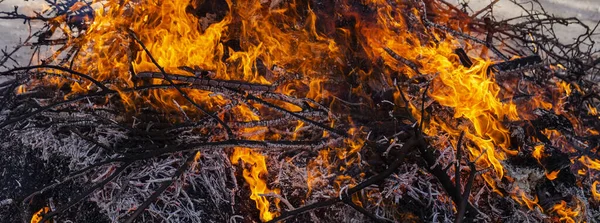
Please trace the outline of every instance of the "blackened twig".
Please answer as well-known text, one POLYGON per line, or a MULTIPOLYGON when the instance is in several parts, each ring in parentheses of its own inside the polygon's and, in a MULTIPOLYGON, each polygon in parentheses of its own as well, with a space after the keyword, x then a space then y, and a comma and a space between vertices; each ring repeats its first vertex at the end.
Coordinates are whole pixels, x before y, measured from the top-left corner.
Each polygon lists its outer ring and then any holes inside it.
MULTIPOLYGON (((461 223, 464 218, 467 209, 468 199, 470 197, 470 193, 477 171, 474 162, 469 162, 470 170, 471 171, 469 177, 467 184, 462 195, 462 197, 458 206, 459 206, 457 215, 455 221, 457 223, 461 223)), ((456 188, 460 188, 460 183, 458 183, 456 188)))
MULTIPOLYGON (((452 199, 457 206, 461 204, 462 198, 458 189, 452 182, 450 178, 447 174, 439 165, 434 165, 436 164, 436 160, 434 156, 432 151, 426 147, 419 147, 419 150, 423 158, 426 162, 429 167, 427 168, 431 174, 436 177, 446 192, 452 199)), ((475 208, 471 204, 467 202, 466 207, 470 214, 475 214, 475 208)))
POLYGON ((456 148, 457 152, 456 162, 455 167, 455 183, 457 188, 458 194, 459 192, 458 196, 460 196, 461 187, 460 174, 460 163, 462 158, 462 154, 461 147, 462 141, 465 134, 465 133, 466 132, 462 131, 459 137, 456 148))
POLYGON ((355 204, 350 198, 346 198, 345 200, 344 198, 344 203, 348 205, 357 211, 365 215, 375 222, 390 222, 386 220, 388 219, 383 219, 371 213, 362 207, 355 204))

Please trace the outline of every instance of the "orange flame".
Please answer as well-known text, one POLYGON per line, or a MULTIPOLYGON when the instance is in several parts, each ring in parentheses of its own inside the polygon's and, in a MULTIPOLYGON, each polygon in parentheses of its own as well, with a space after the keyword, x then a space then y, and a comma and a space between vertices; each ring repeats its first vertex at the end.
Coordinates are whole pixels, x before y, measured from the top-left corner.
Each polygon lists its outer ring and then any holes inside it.
POLYGON ((560 221, 563 222, 573 223, 577 222, 572 218, 576 218, 580 214, 578 210, 577 211, 578 208, 573 209, 567 206, 567 204, 565 201, 561 200, 559 204, 554 205, 550 210, 550 212, 554 212, 558 214, 560 217, 560 221))
POLYGON ((547 178, 547 179, 551 180, 555 180, 557 178, 560 171, 561 170, 556 170, 549 173, 547 171, 545 174, 547 178))
POLYGON ((193 170, 197 170, 198 163, 201 157, 201 154, 199 150, 197 153, 196 151, 196 153, 193 160, 192 168, 193 170))
POLYGON ((543 144, 539 144, 539 145, 534 146, 534 149, 532 153, 532 156, 535 158, 541 163, 541 158, 542 160, 544 150, 544 146, 543 144))
POLYGON ((522 199, 525 203, 529 209, 535 209, 533 208, 538 207, 541 211, 541 207, 536 203, 538 203, 538 199, 537 195, 534 199, 529 199, 522 190, 521 192, 521 197, 522 199))
POLYGON ((33 223, 40 223, 42 219, 42 215, 49 212, 50 211, 49 207, 43 207, 43 208, 36 212, 32 217, 30 222, 33 223))

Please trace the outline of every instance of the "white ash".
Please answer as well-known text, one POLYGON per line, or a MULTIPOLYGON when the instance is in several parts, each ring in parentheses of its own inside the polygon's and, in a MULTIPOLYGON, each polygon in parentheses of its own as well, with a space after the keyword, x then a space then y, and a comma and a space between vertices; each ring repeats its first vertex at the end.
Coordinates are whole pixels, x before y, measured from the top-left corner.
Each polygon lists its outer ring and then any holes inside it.
POLYGON ((505 167, 508 176, 510 176, 515 179, 512 185, 513 188, 508 189, 518 188, 524 191, 528 194, 532 194, 536 189, 537 183, 541 180, 545 178, 545 173, 543 169, 535 168, 528 168, 512 167, 514 166, 504 164, 503 166, 505 167))

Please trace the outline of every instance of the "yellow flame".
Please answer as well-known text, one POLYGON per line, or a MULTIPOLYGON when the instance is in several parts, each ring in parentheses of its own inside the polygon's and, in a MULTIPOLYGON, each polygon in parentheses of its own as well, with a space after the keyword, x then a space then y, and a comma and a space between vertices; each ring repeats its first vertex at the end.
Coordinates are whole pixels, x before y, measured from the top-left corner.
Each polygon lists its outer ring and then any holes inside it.
POLYGON ((246 164, 251 166, 248 170, 246 167, 243 171, 243 177, 250 186, 251 192, 250 198, 256 202, 256 206, 260 213, 260 219, 263 221, 268 221, 274 218, 278 213, 269 211, 270 203, 266 197, 260 195, 271 193, 279 193, 279 189, 272 190, 268 188, 266 182, 262 178, 269 174, 268 173, 265 158, 265 156, 246 148, 236 148, 231 158, 232 164, 237 164, 241 159, 246 164))
POLYGON ((542 160, 544 149, 544 145, 542 144, 538 144, 540 145, 536 145, 535 144, 534 149, 532 153, 532 156, 535 158, 541 163, 541 158, 542 160))
POLYGON ((593 197, 596 201, 600 201, 600 188, 598 187, 599 181, 594 181, 592 184, 591 191, 593 195, 593 197))
POLYGON ((588 114, 594 116, 598 115, 598 113, 597 109, 590 104, 587 104, 588 112, 588 114))
POLYGON ((561 90, 565 92, 566 96, 570 96, 570 95, 572 91, 571 86, 570 84, 563 81, 559 81, 558 83, 557 81, 557 84, 561 90))

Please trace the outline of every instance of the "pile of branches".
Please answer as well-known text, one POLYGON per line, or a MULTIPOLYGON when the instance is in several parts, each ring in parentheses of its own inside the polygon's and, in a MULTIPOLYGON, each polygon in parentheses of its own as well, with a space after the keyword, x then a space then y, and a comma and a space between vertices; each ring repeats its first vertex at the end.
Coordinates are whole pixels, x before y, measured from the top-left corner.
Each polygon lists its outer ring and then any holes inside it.
MULTIPOLYGON (((269 186, 279 188, 279 193, 263 194, 271 201, 281 201, 272 210, 280 214, 270 221, 372 221, 376 222, 544 221, 563 214, 552 210, 559 202, 581 203, 577 220, 593 221, 600 216, 599 200, 589 199, 597 189, 577 185, 595 181, 569 171, 571 160, 584 156, 599 161, 600 136, 580 136, 566 116, 539 108, 531 120, 507 123, 513 136, 514 148, 524 148, 519 154, 503 163, 512 176, 520 176, 521 187, 537 194, 539 209, 508 198, 510 184, 491 188, 481 175, 491 169, 477 169, 477 159, 471 160, 465 155, 467 142, 462 133, 454 148, 438 149, 435 144, 445 135, 431 136, 424 134, 435 114, 452 119, 451 111, 436 103, 426 92, 434 78, 421 77, 409 79, 399 72, 391 90, 372 91, 368 97, 374 106, 365 106, 357 96, 337 97, 318 101, 282 93, 274 90, 288 82, 307 80, 303 75, 275 67, 269 68, 257 62, 259 74, 285 77, 271 85, 208 78, 212 72, 188 67, 180 68, 193 75, 183 76, 166 72, 134 32, 127 32, 131 41, 149 57, 159 72, 143 71, 129 74, 138 82, 135 87, 116 90, 106 83, 71 68, 78 49, 67 50, 66 55, 37 63, 33 58, 24 64, 14 58, 26 46, 36 52, 49 45, 67 48, 66 41, 47 38, 55 20, 40 14, 33 16, 21 14, 17 8, 10 12, 0 12, 0 19, 24 20, 27 25, 40 20, 44 25, 12 49, 3 49, 0 59, 1 76, 9 78, 0 85, 0 147, 17 157, 30 157, 22 160, 1 159, 16 168, 23 168, 34 162, 37 168, 51 168, 47 174, 53 177, 40 179, 0 197, 6 218, 29 222, 34 213, 48 206, 41 220, 78 221, 87 217, 74 214, 77 208, 93 213, 100 211, 105 217, 93 221, 130 222, 137 221, 198 222, 202 221, 231 222, 248 219, 258 220, 259 213, 248 196, 250 190, 242 177, 242 170, 251 168, 233 164, 230 156, 235 148, 250 148, 268 155, 269 176, 264 176, 269 186), (178 109, 166 112, 152 106, 141 106, 133 113, 118 94, 128 92, 143 95, 159 89, 174 89, 185 100, 173 102, 178 109), (66 85, 38 84, 22 93, 19 86, 38 81, 47 76, 92 82, 99 91, 78 93, 66 85), (189 89, 203 90, 227 104, 211 107, 197 102, 189 96, 189 89), (558 130, 576 152, 567 153, 541 132, 545 129, 558 130), (551 149, 549 156, 539 162, 532 158, 533 147, 540 142, 551 149), (340 149, 351 155, 332 163, 328 161, 338 155, 323 153, 340 149), (241 109, 258 116, 260 120, 248 120, 237 117, 241 109), (545 170, 561 170, 556 180, 549 180, 543 176, 545 170), (400 94, 405 105, 392 104, 394 94, 400 94), (359 152, 353 152, 348 143, 360 141, 359 152), (277 133, 280 138, 260 138, 265 132, 277 133), (360 162, 347 166, 342 163, 357 158, 360 162), (419 118, 410 111, 411 106, 418 108, 419 118), (308 178, 317 179, 308 186, 303 184, 308 178), (151 84, 153 79, 160 79, 162 84, 151 84), (184 107, 192 107, 196 112, 190 113, 184 107), (339 180, 349 176, 350 181, 339 180)), ((514 95, 513 101, 526 100, 537 92, 528 89, 545 89, 559 80, 580 88, 566 98, 565 110, 592 131, 600 132, 600 118, 587 109, 600 107, 600 87, 597 82, 600 60, 593 41, 595 30, 575 18, 559 18, 549 15, 536 0, 525 4, 513 1, 526 15, 500 20, 495 18, 491 6, 470 14, 467 8, 432 0, 428 1, 410 1, 406 10, 416 9, 421 14, 411 31, 430 29, 446 33, 467 42, 483 46, 501 61, 493 66, 498 84, 513 83, 527 87, 514 95), (572 43, 560 42, 553 29, 557 25, 581 26, 585 32, 572 43), (441 10, 452 16, 445 23, 437 22, 441 10), (526 57, 522 60, 510 60, 508 55, 526 57), (565 69, 550 68, 560 63, 565 69)), ((90 12, 91 8, 74 12, 69 10, 75 1, 48 1, 54 17, 65 16, 71 18, 90 12)), ((418 71, 418 66, 390 49, 385 50, 398 64, 418 71)), ((473 63, 464 50, 458 49, 457 54, 466 68, 473 63)), ((66 19, 73 30, 85 30, 86 25, 80 21, 66 19)), ((350 89, 354 81, 340 84, 339 89, 350 89)), ((3 175, 16 189, 19 179, 12 183, 13 176, 3 175)), ((311 4, 316 11, 326 4, 311 4)))

